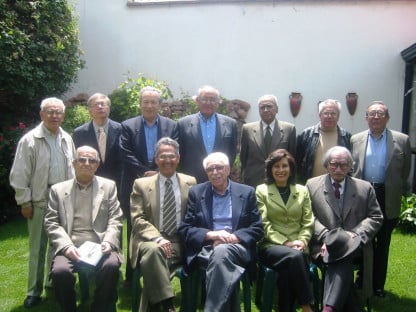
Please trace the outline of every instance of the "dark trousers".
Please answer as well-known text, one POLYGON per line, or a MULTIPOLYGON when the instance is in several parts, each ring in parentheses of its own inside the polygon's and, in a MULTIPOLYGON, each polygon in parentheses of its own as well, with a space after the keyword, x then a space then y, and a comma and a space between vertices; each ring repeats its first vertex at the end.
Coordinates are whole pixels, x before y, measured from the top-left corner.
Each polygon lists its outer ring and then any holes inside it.
POLYGON ((259 251, 259 258, 262 263, 268 267, 278 272, 279 307, 279 312, 291 312, 296 310, 294 304, 296 299, 300 305, 305 305, 313 302, 313 294, 310 283, 307 256, 302 252, 286 246, 280 245, 276 245, 259 251))
MULTIPOLYGON (((95 280, 96 285, 94 299, 91 307, 91 311, 98 312, 106 311, 109 306, 114 303, 115 296, 119 273, 120 262, 115 252, 111 252, 110 254, 104 255, 100 262, 96 265, 95 280)), ((64 312, 77 312, 76 299, 76 295, 74 287, 76 278, 74 274, 82 263, 75 263, 63 255, 57 255, 53 260, 51 274, 56 296, 56 298, 64 312)))
POLYGON ((373 286, 374 290, 380 289, 384 291, 384 287, 386 279, 388 263, 389 249, 391 240, 391 236, 394 229, 398 222, 398 218, 392 219, 387 219, 385 211, 385 188, 381 186, 382 187, 374 187, 377 199, 381 208, 384 218, 382 226, 376 235, 373 242, 374 250, 373 275, 373 286))

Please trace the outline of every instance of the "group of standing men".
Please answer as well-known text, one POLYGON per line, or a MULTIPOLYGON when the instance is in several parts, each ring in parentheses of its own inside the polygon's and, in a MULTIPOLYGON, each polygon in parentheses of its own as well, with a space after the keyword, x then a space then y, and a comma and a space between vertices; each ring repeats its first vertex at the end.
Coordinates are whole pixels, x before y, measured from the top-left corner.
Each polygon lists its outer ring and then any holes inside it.
MULTIPOLYGON (((105 256, 98 266, 101 278, 114 278, 114 270, 121 265, 121 208, 127 221, 129 252, 126 267, 126 284, 131 282, 132 268, 140 265, 145 284, 141 302, 141 312, 157 308, 173 312, 173 291, 168 280, 185 255, 187 271, 203 266, 207 275, 206 311, 232 311, 235 286, 246 266, 255 259, 255 245, 262 237, 263 231, 253 188, 232 182, 228 177, 237 152, 237 128, 235 120, 216 112, 221 102, 219 91, 207 85, 199 89, 196 101, 200 112, 181 118, 177 123, 158 114, 162 101, 161 91, 151 87, 141 89, 140 104, 142 115, 126 120, 120 124, 109 119, 111 103, 107 96, 97 93, 90 97, 88 105, 92 121, 74 130, 73 140, 60 126, 64 117, 65 105, 56 98, 45 99, 41 105, 41 124, 20 139, 9 181, 16 191, 16 200, 28 222, 30 245, 29 276, 28 290, 24 305, 29 308, 39 303, 43 287, 45 253, 48 233, 54 253, 48 263, 58 300, 69 311, 75 311, 75 296, 64 295, 76 282, 70 277, 78 256, 76 249, 85 239, 101 243, 105 256), (231 263, 220 263, 224 257, 231 263), (71 260, 62 262, 62 256, 71 260)), ((372 102, 365 115, 370 129, 353 136, 337 125, 342 105, 333 99, 319 103, 319 124, 304 130, 297 138, 294 125, 277 119, 278 105, 275 95, 264 95, 258 101, 260 121, 246 124, 242 128, 240 154, 243 183, 255 187, 264 181, 264 161, 272 151, 283 147, 297 159, 298 179, 303 185, 309 178, 332 172, 322 160, 330 147, 343 146, 352 151, 354 166, 348 158, 336 163, 333 175, 343 169, 341 194, 348 189, 343 183, 351 168, 352 175, 371 182, 383 213, 384 222, 375 239, 374 281, 373 288, 377 295, 383 297, 391 232, 396 224, 400 208, 400 196, 405 193, 410 167, 410 143, 406 135, 386 128, 390 113, 383 102, 372 102)), ((330 222, 320 220, 320 200, 335 189, 319 188, 311 198, 316 219, 324 225, 316 235, 323 241, 328 231, 344 224, 342 214, 330 222)), ((93 306, 98 311, 110 301, 115 284, 109 287, 99 288, 93 306)), ((328 299, 328 307, 336 305, 328 299)))

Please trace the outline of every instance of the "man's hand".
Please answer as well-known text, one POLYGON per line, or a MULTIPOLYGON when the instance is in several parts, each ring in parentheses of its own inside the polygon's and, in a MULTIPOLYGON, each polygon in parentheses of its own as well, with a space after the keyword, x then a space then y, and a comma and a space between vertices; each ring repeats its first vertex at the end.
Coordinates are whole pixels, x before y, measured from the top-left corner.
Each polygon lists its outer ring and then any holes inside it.
POLYGON ((107 254, 111 252, 112 251, 112 247, 111 247, 110 243, 106 242, 102 242, 101 245, 101 251, 103 254, 107 254))
POLYGON ((71 260, 76 262, 79 261, 80 257, 80 254, 78 253, 78 249, 74 246, 73 245, 65 249, 64 254, 65 256, 71 260))
POLYGON ((32 219, 33 215, 33 206, 31 205, 25 205, 27 206, 22 206, 21 209, 21 213, 24 217, 24 218, 28 219, 32 219))
POLYGON ((207 232, 206 237, 205 237, 207 241, 213 241, 213 247, 217 246, 217 245, 226 243, 235 244, 240 242, 241 240, 234 234, 232 234, 224 230, 220 230, 218 231, 211 231, 207 232))
POLYGON ((170 241, 163 238, 157 244, 161 247, 165 254, 167 258, 171 258, 173 254, 172 249, 172 245, 170 241))

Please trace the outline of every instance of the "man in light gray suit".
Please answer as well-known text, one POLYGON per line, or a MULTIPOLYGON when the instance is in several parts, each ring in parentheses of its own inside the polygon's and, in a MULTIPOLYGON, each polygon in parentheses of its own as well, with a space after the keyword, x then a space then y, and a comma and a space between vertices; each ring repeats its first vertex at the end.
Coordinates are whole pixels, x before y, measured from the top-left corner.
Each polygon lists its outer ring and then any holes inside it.
POLYGON ((228 157, 232 168, 235 159, 237 147, 237 125, 234 119, 216 112, 221 102, 219 91, 211 86, 203 86, 198 91, 198 95, 196 101, 199 109, 198 113, 183 117, 178 122, 180 152, 181 156, 180 167, 180 171, 195 177, 199 184, 208 180, 207 174, 201 164, 204 158, 209 154, 213 152, 224 152, 228 157))
POLYGON ((367 107, 366 118, 369 129, 352 136, 351 141, 352 154, 355 162, 353 172, 353 176, 369 181, 373 186, 384 217, 383 225, 377 235, 374 242, 374 290, 376 295, 380 297, 385 297, 384 285, 385 285, 388 263, 389 248, 392 232, 397 223, 400 212, 401 202, 401 196, 406 195, 409 191, 407 180, 409 176, 411 164, 411 150, 409 137, 402 133, 388 129, 386 126, 389 119, 389 112, 387 107, 382 101, 374 101, 367 107))
MULTIPOLYGON (((321 265, 322 259, 330 258, 334 258, 332 253, 326 247, 326 236, 331 230, 340 229, 347 232, 353 241, 357 240, 360 248, 348 255, 342 255, 342 259, 338 258, 326 264, 323 302, 324 306, 323 312, 341 311, 350 312, 360 311, 353 281, 353 264, 357 261, 363 262, 363 294, 368 298, 372 292, 372 261, 373 255, 372 240, 381 226, 383 218, 374 190, 368 182, 348 176, 353 164, 352 156, 347 148, 340 146, 331 147, 325 154, 323 164, 329 173, 308 180, 306 186, 310 194, 315 221, 315 227, 314 234, 310 243, 311 254, 321 265)), ((345 245, 336 247, 335 252, 344 249, 345 245)))
POLYGON ((159 170, 158 174, 153 176, 140 178, 135 180, 131 197, 131 207, 132 229, 130 244, 130 254, 132 267, 140 266, 144 281, 144 287, 141 297, 140 312, 159 310, 168 311, 175 311, 173 300, 174 295, 170 280, 176 269, 183 263, 183 248, 176 230, 185 213, 189 188, 196 183, 195 178, 184 174, 176 173, 176 168, 179 163, 179 146, 176 141, 165 136, 157 142, 155 160, 159 170), (172 182, 175 203, 168 207, 167 184, 168 180, 172 182), (168 209, 172 210, 173 228, 169 226, 168 209))
POLYGON ((64 311, 77 312, 74 271, 86 264, 80 261, 80 253, 78 249, 84 242, 89 241, 100 244, 103 255, 95 267, 96 273, 96 288, 91 310, 97 312, 106 311, 110 305, 114 305, 117 284, 122 257, 120 247, 120 233, 122 226, 122 212, 117 197, 117 191, 115 182, 95 175, 100 161, 98 151, 88 146, 82 146, 77 149, 76 158, 73 163, 76 178, 53 185, 50 192, 48 207, 45 218, 45 228, 54 250, 54 257, 52 265, 51 274, 57 300, 64 311))
POLYGON ((296 129, 294 125, 285 121, 276 120, 276 116, 278 112, 278 105, 277 98, 273 95, 265 95, 259 98, 258 103, 259 113, 261 120, 243 125, 241 140, 241 150, 240 154, 242 177, 244 183, 253 187, 263 183, 265 178, 264 165, 266 159, 271 152, 280 148, 288 150, 295 158, 296 148, 296 129))

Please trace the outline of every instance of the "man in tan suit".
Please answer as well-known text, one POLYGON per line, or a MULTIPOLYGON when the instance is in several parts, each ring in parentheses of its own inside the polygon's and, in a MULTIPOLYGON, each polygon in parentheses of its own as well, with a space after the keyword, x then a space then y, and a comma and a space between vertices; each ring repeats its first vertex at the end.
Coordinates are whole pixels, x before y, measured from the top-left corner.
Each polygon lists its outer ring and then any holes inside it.
POLYGON ((84 265, 80 259, 79 247, 87 240, 101 245, 102 258, 95 267, 96 271, 96 288, 91 310, 95 312, 106 311, 110 305, 114 303, 116 290, 122 258, 120 246, 120 232, 122 228, 122 221, 123 215, 117 197, 117 191, 115 182, 95 175, 100 162, 98 151, 88 145, 77 148, 76 158, 73 162, 76 178, 55 184, 51 188, 45 220, 45 229, 53 246, 54 256, 52 265, 51 274, 57 300, 64 312, 77 312, 75 289, 74 288, 76 279, 74 273, 79 267, 84 265))
POLYGON ((135 180, 131 197, 131 208, 132 230, 130 244, 130 254, 132 267, 140 266, 144 281, 144 287, 141 298, 140 311, 160 311, 161 307, 164 311, 175 311, 173 303, 174 293, 170 281, 176 269, 183 263, 183 247, 177 233, 177 228, 184 216, 188 197, 189 188, 196 183, 195 178, 184 174, 176 173, 176 168, 179 163, 179 146, 176 141, 167 137, 159 139, 156 147, 155 160, 160 172, 154 176, 140 178, 135 180), (173 193, 170 197, 169 189, 173 189, 173 193))
POLYGON ((353 176, 369 181, 373 186, 384 217, 384 221, 382 226, 376 237, 374 244, 374 290, 376 295, 380 297, 385 297, 384 285, 386 280, 388 261, 389 248, 392 232, 397 223, 400 212, 401 202, 401 196, 406 194, 409 190, 407 180, 409 175, 411 164, 411 150, 409 137, 402 133, 385 128, 389 119, 389 112, 387 107, 382 101, 374 101, 367 107, 366 118, 369 129, 352 136, 351 141, 352 154, 354 161, 354 165, 353 176))
POLYGON ((279 148, 286 149, 295 157, 296 149, 296 130, 293 124, 275 119, 278 112, 278 107, 277 98, 273 95, 264 95, 258 99, 259 114, 262 120, 243 125, 241 140, 241 150, 240 155, 243 183, 255 187, 260 184, 264 183, 265 176, 264 167, 264 163, 269 154, 273 151, 279 148))

